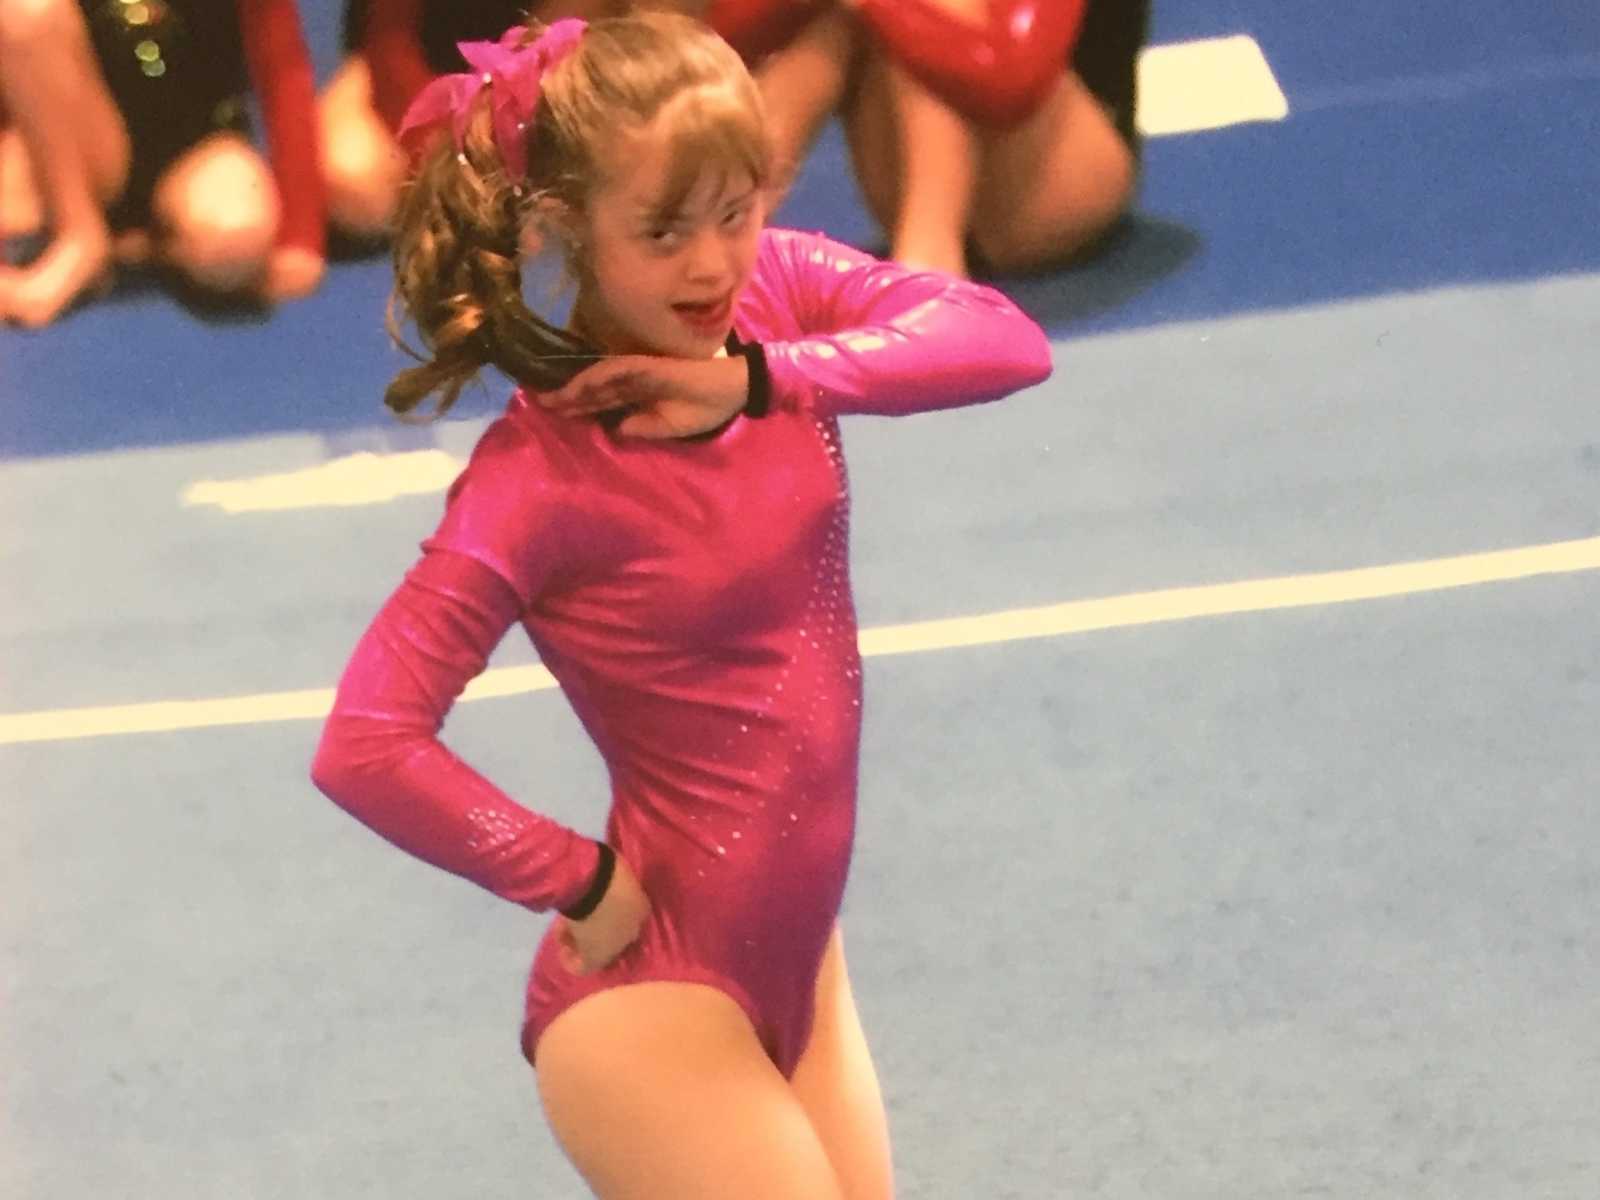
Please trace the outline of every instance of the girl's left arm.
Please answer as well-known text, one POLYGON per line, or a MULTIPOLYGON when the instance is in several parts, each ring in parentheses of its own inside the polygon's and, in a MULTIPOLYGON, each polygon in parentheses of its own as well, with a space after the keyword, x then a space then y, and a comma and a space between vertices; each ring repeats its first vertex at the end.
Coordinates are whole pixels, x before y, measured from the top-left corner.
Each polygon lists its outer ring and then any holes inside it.
POLYGON ((1043 330, 1008 298, 992 288, 942 274, 913 271, 892 262, 880 261, 820 235, 773 229, 767 234, 756 282, 768 303, 788 304, 802 336, 763 343, 772 408, 830 415, 849 413, 899 415, 991 401, 1039 383, 1052 373, 1051 347, 1043 330))
POLYGON ((313 69, 294 0, 237 0, 240 31, 252 84, 262 106, 271 165, 282 209, 275 245, 303 250, 321 258, 325 251, 325 200, 317 131, 313 69))

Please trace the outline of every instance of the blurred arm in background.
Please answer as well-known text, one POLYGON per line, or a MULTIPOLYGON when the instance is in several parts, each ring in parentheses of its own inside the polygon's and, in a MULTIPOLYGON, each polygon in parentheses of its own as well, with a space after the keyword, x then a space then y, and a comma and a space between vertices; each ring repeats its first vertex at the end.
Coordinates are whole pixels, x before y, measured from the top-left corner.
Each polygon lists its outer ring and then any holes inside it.
POLYGON ((0 319, 35 328, 49 323, 83 293, 108 285, 112 268, 112 238, 105 212, 126 187, 131 157, 130 136, 99 68, 82 15, 73 0, 0 0, 0 99, 6 114, 0 141, 0 232, 7 236, 45 232, 48 239, 42 252, 23 269, 0 264, 0 319))

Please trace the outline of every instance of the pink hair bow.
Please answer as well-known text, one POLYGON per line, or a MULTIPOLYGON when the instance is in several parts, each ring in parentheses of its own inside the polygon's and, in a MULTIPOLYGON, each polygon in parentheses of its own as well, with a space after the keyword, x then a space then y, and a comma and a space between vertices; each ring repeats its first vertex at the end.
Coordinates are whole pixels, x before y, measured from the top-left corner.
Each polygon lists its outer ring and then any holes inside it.
POLYGON ((442 76, 429 83, 411 102, 396 134, 402 145, 413 150, 419 136, 448 122, 457 148, 461 148, 473 104, 481 90, 488 86, 495 144, 512 179, 524 179, 527 172, 525 133, 540 99, 542 75, 572 51, 586 29, 586 22, 570 17, 553 23, 529 45, 520 45, 525 29, 520 25, 507 30, 498 41, 460 42, 457 48, 473 71, 442 76))

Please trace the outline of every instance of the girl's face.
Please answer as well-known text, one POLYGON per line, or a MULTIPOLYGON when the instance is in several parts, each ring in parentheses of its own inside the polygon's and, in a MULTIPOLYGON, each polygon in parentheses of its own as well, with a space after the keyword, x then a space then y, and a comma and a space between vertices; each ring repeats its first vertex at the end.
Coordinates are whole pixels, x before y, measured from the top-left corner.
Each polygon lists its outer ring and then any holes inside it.
POLYGON ((676 210, 662 212, 661 197, 668 175, 670 145, 659 121, 617 147, 618 168, 591 198, 587 215, 586 274, 574 307, 574 324, 581 333, 611 353, 641 353, 707 359, 724 347, 736 303, 752 272, 764 216, 765 196, 747 174, 708 167, 676 210))

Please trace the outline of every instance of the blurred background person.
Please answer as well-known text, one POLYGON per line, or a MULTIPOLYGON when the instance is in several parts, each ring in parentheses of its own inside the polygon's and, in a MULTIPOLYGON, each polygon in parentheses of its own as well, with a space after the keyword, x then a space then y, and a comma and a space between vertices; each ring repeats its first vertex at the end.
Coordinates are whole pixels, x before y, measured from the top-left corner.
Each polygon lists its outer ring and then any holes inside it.
POLYGON ((549 23, 569 16, 593 20, 640 7, 672 10, 704 20, 735 47, 749 63, 782 63, 773 79, 761 79, 764 94, 780 89, 787 101, 775 108, 787 121, 777 132, 781 161, 796 161, 841 97, 846 48, 839 36, 842 21, 825 41, 812 33, 794 55, 776 55, 835 5, 832 0, 649 0, 633 5, 624 0, 489 0, 346 0, 343 22, 343 60, 318 99, 330 216, 335 229, 361 240, 381 238, 389 232, 407 165, 393 135, 412 98, 435 76, 462 70, 457 42, 494 39, 530 13, 549 23))
POLYGON ((1127 210, 1136 187, 1139 147, 1134 124, 1136 61, 1148 34, 1149 0, 850 0, 868 33, 865 61, 845 113, 852 156, 866 202, 888 237, 891 256, 903 263, 966 274, 971 254, 989 271, 1013 273, 1059 265, 1093 247, 1127 210))
POLYGON ((1137 58, 1149 34, 1149 0, 711 0, 694 7, 750 61, 766 102, 779 162, 791 178, 826 121, 837 114, 844 123, 862 196, 887 237, 889 255, 901 262, 966 275, 973 258, 987 271, 1014 273, 1058 266, 1092 250, 1128 209, 1135 192, 1140 152, 1135 120, 1137 58))
MULTIPOLYGON (((318 110, 330 220, 336 230, 360 240, 383 238, 390 232, 407 163, 393 135, 413 97, 434 77, 463 69, 457 42, 494 40, 529 12, 530 0, 346 0, 343 18, 343 60, 319 97, 318 110)), ((591 19, 626 6, 606 0, 534 0, 530 7, 547 23, 572 15, 591 19)))
POLYGON ((152 259, 207 292, 275 302, 308 294, 324 269, 325 218, 314 114, 314 79, 294 0, 0 0, 0 100, 4 101, 5 129, 0 135, 1 227, 9 233, 42 232, 45 248, 25 267, 0 266, 0 318, 28 326, 46 325, 81 295, 109 285, 114 262, 152 259), (265 117, 271 168, 251 144, 245 106, 252 85, 265 117))

